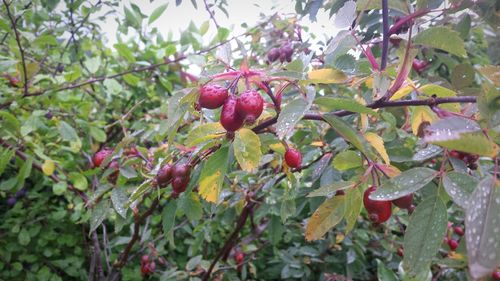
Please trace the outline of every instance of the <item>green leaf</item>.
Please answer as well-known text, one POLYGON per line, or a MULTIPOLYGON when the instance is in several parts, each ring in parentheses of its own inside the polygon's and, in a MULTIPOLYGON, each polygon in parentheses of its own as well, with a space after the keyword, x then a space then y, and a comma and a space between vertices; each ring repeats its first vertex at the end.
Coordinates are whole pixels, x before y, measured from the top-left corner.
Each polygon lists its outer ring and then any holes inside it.
POLYGON ((28 231, 24 228, 22 228, 18 235, 18 240, 19 244, 23 246, 27 246, 30 243, 31 239, 31 238, 28 231))
POLYGON ((100 128, 91 126, 93 127, 90 127, 90 134, 97 142, 101 142, 101 143, 106 141, 107 137, 105 131, 100 128))
POLYGON ((295 126, 301 119, 308 110, 310 106, 303 98, 297 98, 288 103, 282 110, 278 118, 276 127, 277 131, 278 138, 283 139, 292 132, 295 126))
MULTIPOLYGON (((382 1, 363 0, 359 0, 357 1, 356 2, 356 9, 359 11, 369 10, 382 9, 381 2, 382 1)), ((389 8, 392 9, 402 12, 404 14, 409 14, 408 7, 405 1, 397 0, 389 0, 388 3, 389 8)))
POLYGON ((117 50, 119 55, 127 60, 127 61, 131 63, 135 63, 135 57, 133 53, 125 44, 121 43, 118 43, 114 45, 115 49, 117 50))
POLYGON ((335 195, 336 191, 340 190, 344 190, 352 187, 356 184, 355 183, 351 181, 337 181, 339 182, 334 182, 330 184, 323 186, 308 194, 307 197, 313 197, 322 196, 331 197, 335 195))
POLYGON ((469 86, 474 82, 475 78, 475 71, 473 67, 471 65, 467 64, 460 64, 456 66, 455 66, 452 72, 451 77, 451 82, 454 88, 457 89, 461 89, 465 88, 469 86))
POLYGON ((25 180, 26 179, 30 176, 32 169, 33 162, 33 158, 30 156, 28 156, 28 157, 23 164, 20 169, 17 178, 18 178, 17 189, 21 188, 24 184, 25 180))
POLYGON ((52 190, 54 194, 59 196, 60 195, 64 194, 67 190, 67 186, 66 182, 58 182, 60 183, 56 183, 52 186, 52 190))
POLYGON ((343 137, 347 141, 349 142, 360 151, 371 158, 377 158, 374 154, 369 148, 366 141, 352 126, 342 119, 332 114, 324 114, 323 117, 339 135, 343 137))
POLYGON ((244 171, 250 172, 254 171, 258 168, 262 154, 261 151, 261 145, 260 140, 258 135, 251 130, 246 128, 242 128, 235 133, 235 137, 233 142, 234 154, 239 164, 244 171))
POLYGON ((135 29, 139 29, 141 25, 142 19, 131 10, 126 7, 124 7, 125 19, 126 23, 131 26, 135 28, 135 29))
POLYGON ((374 192, 370 194, 370 199, 375 200, 393 200, 407 195, 413 193, 426 185, 434 179, 437 175, 437 171, 428 168, 422 167, 418 167, 405 171, 399 175, 389 180, 383 182, 381 186, 374 192))
POLYGON ((199 197, 196 193, 191 192, 191 193, 186 194, 186 198, 183 202, 182 209, 183 210, 190 221, 198 221, 202 218, 203 212, 201 203, 199 197))
POLYGON ((434 84, 427 84, 418 88, 418 92, 422 93, 430 97, 435 96, 439 98, 444 97, 450 97, 457 96, 456 92, 447 88, 434 84))
POLYGON ((360 155, 354 151, 350 150, 346 150, 337 154, 333 160, 332 163, 335 169, 342 171, 348 170, 353 168, 360 167, 362 164, 362 160, 360 155))
POLYGON ((69 173, 68 177, 76 189, 83 191, 84 191, 87 189, 88 185, 87 178, 83 175, 77 172, 72 172, 70 173, 69 173))
POLYGON ((438 196, 432 196, 419 203, 411 216, 404 237, 404 249, 405 253, 403 261, 403 266, 410 276, 415 276, 423 272, 428 272, 432 260, 436 255, 442 242, 443 237, 446 233, 448 220, 446 206, 438 196))
POLYGON ((175 224, 175 217, 177 209, 177 201, 175 200, 170 200, 167 204, 163 209, 162 214, 162 225, 163 233, 166 235, 170 232, 175 224))
POLYGON ((149 24, 153 23, 155 20, 159 18, 166 9, 168 7, 168 3, 161 5, 154 10, 151 14, 149 18, 148 23, 149 24))
POLYGON ((137 86, 141 80, 141 78, 132 74, 127 74, 123 76, 123 80, 128 84, 132 86, 137 86))
POLYGON ((499 181, 490 176, 486 176, 478 185, 471 198, 466 210, 465 222, 467 249, 470 273, 473 279, 480 279, 491 274, 498 265, 500 254, 500 188, 499 181))
POLYGON ((282 238, 284 231, 284 227, 282 222, 281 221, 279 216, 272 215, 270 222, 269 230, 270 240, 272 244, 273 245, 277 245, 280 241, 282 238))
POLYGON ((199 182, 199 193, 203 198, 209 202, 217 203, 224 180, 228 165, 229 147, 223 147, 218 150, 207 160, 202 169, 199 182))
POLYGON ((60 121, 59 127, 59 131, 61 136, 63 140, 68 141, 74 141, 79 140, 79 138, 76 131, 72 126, 67 123, 63 121, 60 121))
POLYGON ((17 118, 13 115, 5 111, 0 111, 0 130, 7 130, 11 132, 17 132, 20 128, 21 124, 17 118))
POLYGON ((320 97, 315 100, 315 103, 321 107, 323 111, 330 111, 342 109, 342 110, 346 110, 351 112, 362 113, 368 114, 376 116, 378 115, 376 112, 352 99, 342 98, 338 98, 320 97))
POLYGON ((5 169, 9 163, 13 156, 14 158, 15 150, 13 149, 6 149, 0 152, 0 176, 2 175, 5 170, 5 169))
POLYGON ((89 233, 91 233, 97 229, 107 216, 109 211, 109 202, 106 200, 102 200, 91 210, 90 225, 90 229, 89 233))
POLYGON ((469 202, 471 196, 474 190, 478 183, 477 179, 467 174, 461 173, 455 171, 451 171, 444 176, 443 181, 443 185, 446 191, 455 203, 463 208, 466 208, 469 202))
POLYGON ((328 231, 339 223, 344 218, 346 201, 345 196, 334 196, 333 198, 325 200, 315 212, 309 220, 306 228, 305 237, 307 241, 312 241, 321 239, 328 231))
POLYGON ((226 131, 218 121, 213 123, 206 123, 198 126, 189 132, 186 138, 185 146, 192 147, 205 142, 212 139, 221 137, 225 135, 226 131))
POLYGON ((393 271, 392 271, 385 266, 383 262, 377 259, 377 274, 378 280, 389 281, 398 281, 398 279, 393 271))
POLYGON ((414 43, 424 45, 435 48, 440 49, 455 55, 462 57, 468 57, 465 49, 463 40, 460 37, 459 33, 446 27, 431 27, 426 29, 425 29, 417 35, 414 39, 414 43))
POLYGON ((127 209, 126 205, 128 201, 128 197, 127 194, 123 188, 117 187, 112 190, 111 195, 111 200, 114 208, 117 213, 124 218, 126 218, 127 209))
POLYGON ((345 217, 346 221, 345 234, 349 233, 354 227, 361 212, 363 204, 363 194, 360 188, 350 188, 345 192, 346 200, 346 208, 345 217))

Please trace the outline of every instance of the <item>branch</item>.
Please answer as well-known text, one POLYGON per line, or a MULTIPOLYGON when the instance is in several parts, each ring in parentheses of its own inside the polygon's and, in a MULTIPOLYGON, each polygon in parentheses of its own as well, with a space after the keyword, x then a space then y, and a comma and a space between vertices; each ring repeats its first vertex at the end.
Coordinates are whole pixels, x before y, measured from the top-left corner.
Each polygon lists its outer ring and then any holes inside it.
POLYGON ((383 34, 382 53, 380 70, 384 70, 386 68, 389 44, 389 39, 390 33, 389 35, 388 8, 388 0, 382 0, 382 14, 383 34))
POLYGON ((248 217, 253 210, 253 208, 257 205, 258 201, 249 201, 242 211, 240 215, 237 220, 236 227, 228 238, 222 248, 220 249, 215 258, 212 262, 208 270, 204 275, 202 279, 204 281, 209 280, 211 274, 215 266, 219 260, 222 256, 229 252, 237 238, 239 233, 244 226, 248 217))
MULTIPOLYGON (((458 97, 435 98, 431 98, 420 100, 409 100, 387 101, 379 100, 366 106, 373 109, 389 107, 414 106, 433 106, 441 104, 450 103, 476 103, 476 96, 460 96, 458 97)), ((264 121, 252 129, 255 132, 259 132, 277 122, 277 117, 273 117, 264 121)), ((321 114, 305 114, 302 120, 310 120, 325 121, 321 114)), ((330 113, 340 117, 351 115, 355 113, 350 111, 342 110, 341 110, 330 113)))
MULTIPOLYGON (((51 179, 55 182, 57 183, 64 182, 67 184, 69 190, 75 193, 76 194, 86 203, 88 202, 88 198, 86 194, 84 192, 77 189, 70 183, 62 180, 54 173, 47 177, 51 179)), ((20 150, 9 144, 2 139, 0 139, 0 145, 6 148, 15 150, 15 154, 23 160, 25 161, 27 160, 29 156, 20 150)), ((42 172, 43 172, 42 167, 39 163, 33 161, 32 167, 42 172)))
POLYGON ((208 5, 207 0, 202 0, 204 1, 204 5, 206 10, 209 14, 211 19, 214 23, 217 29, 221 28, 220 27, 217 22, 215 18, 215 16, 213 12, 211 11, 209 6, 208 5))
POLYGON ((424 15, 430 12, 432 10, 428 9, 422 9, 406 16, 397 21, 393 26, 391 26, 388 32, 388 36, 389 36, 395 33, 404 25, 410 21, 416 18, 424 15))
POLYGON ((9 5, 6 0, 2 0, 6 8, 7 14, 11 22, 12 26, 15 36, 16 42, 18 46, 21 58, 24 79, 24 93, 27 94, 28 92, 28 83, 27 70, 24 51, 22 46, 21 43, 21 38, 20 38, 18 30, 17 31, 16 21, 12 15, 10 9, 9 5))

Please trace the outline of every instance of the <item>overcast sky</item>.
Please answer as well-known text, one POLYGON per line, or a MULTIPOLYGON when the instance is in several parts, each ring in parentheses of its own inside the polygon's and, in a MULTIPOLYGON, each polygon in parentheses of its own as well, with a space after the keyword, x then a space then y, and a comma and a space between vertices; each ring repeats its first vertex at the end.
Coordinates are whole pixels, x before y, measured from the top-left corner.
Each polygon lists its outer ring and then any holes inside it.
MULTIPOLYGON (((179 37, 182 30, 186 30, 191 20, 198 26, 210 18, 208 12, 206 11, 202 0, 195 0, 198 4, 198 9, 194 8, 190 0, 183 0, 181 5, 175 6, 175 0, 156 0, 151 3, 150 0, 125 0, 121 2, 118 12, 123 18, 124 13, 123 6, 130 7, 130 3, 134 3, 141 8, 141 12, 148 16, 159 6, 165 3, 169 3, 167 8, 160 18, 153 23, 150 27, 157 27, 165 35, 171 30, 174 35, 174 39, 179 37)), ((217 8, 214 10, 216 19, 219 25, 228 28, 233 31, 231 35, 237 35, 244 32, 241 24, 246 23, 250 26, 254 26, 259 20, 259 14, 263 13, 267 15, 277 12, 281 14, 294 13, 294 1, 290 0, 227 0, 228 4, 227 10, 230 14, 228 18, 222 11, 217 8)), ((333 21, 328 18, 328 14, 320 10, 317 17, 317 22, 312 23, 306 16, 301 22, 302 25, 310 27, 310 32, 316 34, 320 41, 335 35, 338 30, 334 28, 333 21)), ((117 23, 113 17, 108 17, 108 19, 102 26, 103 30, 106 34, 109 41, 108 45, 112 46, 116 41, 115 33, 117 28, 117 23)), ((216 30, 214 24, 210 22, 210 33, 215 34, 216 30)), ((304 39, 308 38, 307 34, 304 34, 304 39)), ((208 0, 209 3, 213 1, 208 0)))

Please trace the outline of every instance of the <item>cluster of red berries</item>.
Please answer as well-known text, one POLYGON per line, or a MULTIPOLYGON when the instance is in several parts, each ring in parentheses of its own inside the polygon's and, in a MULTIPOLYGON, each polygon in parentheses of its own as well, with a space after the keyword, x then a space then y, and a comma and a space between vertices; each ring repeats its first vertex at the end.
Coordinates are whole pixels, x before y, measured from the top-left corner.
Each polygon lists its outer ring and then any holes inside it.
POLYGON ((268 62, 271 63, 279 59, 281 63, 286 62, 284 61, 291 62, 292 60, 293 50, 292 46, 289 43, 279 48, 273 48, 268 51, 267 56, 268 62))
POLYGON ((445 237, 443 241, 447 244, 451 251, 455 251, 458 248, 460 239, 464 234, 464 230, 461 226, 457 226, 453 227, 452 223, 448 223, 448 229, 447 234, 445 237), (456 234, 456 238, 453 238, 453 233, 456 234))
POLYGON ((173 191, 172 197, 177 198, 179 194, 185 191, 188 185, 190 180, 190 176, 191 168, 188 164, 178 164, 174 165, 166 164, 160 168, 155 179, 159 187, 164 187, 171 183, 173 191))
POLYGON ((369 198, 369 195, 376 190, 376 186, 370 186, 364 193, 363 202, 366 210, 367 210, 370 220, 375 223, 378 224, 386 222, 391 216, 392 212, 392 204, 402 209, 407 209, 410 213, 414 210, 413 199, 413 194, 409 194, 400 198, 391 201, 379 200, 373 200, 369 198))
POLYGON ((245 91, 238 97, 232 94, 230 96, 227 88, 217 85, 210 84, 201 87, 198 103, 200 107, 210 109, 215 109, 222 106, 220 121, 221 125, 229 132, 233 132, 242 127, 244 123, 248 124, 252 124, 256 121, 263 111, 264 105, 264 100, 258 92, 250 89, 245 91))
POLYGON ((155 262, 150 260, 150 257, 147 255, 143 255, 141 258, 141 272, 143 276, 147 276, 153 274, 155 270, 156 266, 155 262))
POLYGON ((476 170, 478 167, 477 162, 479 158, 479 155, 472 154, 464 152, 453 150, 449 152, 450 157, 451 157, 462 160, 466 165, 466 166, 472 170, 476 170))
POLYGON ((108 180, 113 183, 115 183, 118 177, 119 173, 119 164, 117 160, 115 159, 111 160, 106 167, 101 167, 106 158, 110 157, 113 153, 113 149, 106 147, 105 147, 94 154, 92 161, 94 167, 99 167, 107 169, 111 169, 113 172, 108 176, 108 180))

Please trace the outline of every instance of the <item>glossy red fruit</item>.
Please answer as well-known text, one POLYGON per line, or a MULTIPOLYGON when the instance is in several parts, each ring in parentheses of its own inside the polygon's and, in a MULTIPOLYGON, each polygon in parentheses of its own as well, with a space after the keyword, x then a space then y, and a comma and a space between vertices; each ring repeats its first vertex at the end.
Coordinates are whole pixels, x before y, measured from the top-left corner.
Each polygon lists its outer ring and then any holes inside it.
POLYGON ((463 236, 464 235, 464 231, 462 227, 458 226, 454 227, 453 229, 455 233, 456 234, 460 236, 463 236))
POLYGON ((223 105, 225 101, 228 97, 228 89, 218 85, 206 85, 200 88, 200 92, 199 101, 198 99, 199 104, 202 108, 213 109, 219 108, 223 105))
POLYGON ((233 132, 241 128, 243 124, 244 120, 236 111, 237 99, 235 96, 229 96, 226 100, 222 108, 220 118, 220 122, 223 127, 228 131, 233 132))
POLYGON ((179 194, 185 191, 189 183, 189 177, 175 177, 172 181, 172 185, 173 191, 177 194, 179 194))
POLYGON ((188 164, 177 164, 172 167, 171 176, 175 178, 189 177, 190 173, 190 168, 188 164))
MULTIPOLYGON (((284 46, 280 49, 281 54, 280 55, 284 57, 284 60, 288 61, 286 62, 291 62, 293 53, 293 47, 292 49, 291 45, 288 44, 284 46)), ((281 57, 280 58, 281 60, 281 57)))
POLYGON ((382 223, 388 220, 392 214, 391 203, 390 201, 386 201, 372 200, 368 196, 377 189, 374 185, 370 187, 364 193, 363 203, 369 215, 371 220, 376 223, 382 223), (371 215, 377 215, 376 216, 371 215))
POLYGON ((424 60, 414 59, 412 65, 413 69, 419 74, 427 67, 428 63, 428 62, 424 60))
POLYGON ((93 156, 92 160, 94 167, 100 167, 102 163, 105 159, 111 155, 112 155, 113 151, 111 148, 104 148, 99 151, 93 156))
POLYGON ((492 272, 492 279, 496 281, 500 280, 500 271, 496 271, 492 272))
POLYGON ((237 253, 236 253, 234 258, 236 263, 238 264, 242 264, 244 261, 244 253, 240 252, 239 252, 237 253))
POLYGON ((448 243, 449 248, 453 251, 457 249, 459 244, 458 241, 453 239, 449 239, 447 243, 448 243))
POLYGON ((171 181, 172 177, 172 166, 169 164, 167 164, 160 168, 160 169, 157 174, 156 179, 160 187, 164 187, 165 186, 171 181))
POLYGON ((238 114, 242 117, 245 122, 249 124, 253 124, 258 118, 262 114, 264 106, 264 100, 258 92, 254 90, 248 90, 243 92, 237 100, 236 109, 238 114))
POLYGON ((399 247, 397 250, 397 255, 401 257, 405 256, 404 255, 404 252, 403 247, 399 247))
POLYGON ((409 194, 407 195, 397 199, 396 199, 391 202, 396 206, 403 209, 408 209, 412 206, 413 198, 413 194, 409 194))
POLYGON ((147 255, 143 255, 141 258, 141 262, 144 263, 145 263, 149 262, 149 256, 147 255))
POLYGON ((271 48, 267 54, 267 58, 269 62, 273 62, 280 58, 280 50, 277 48, 272 48, 272 50, 271 48))
POLYGON ((285 161, 288 166, 294 168, 299 168, 301 165, 302 161, 302 157, 301 152, 293 148, 288 148, 285 153, 285 161))

